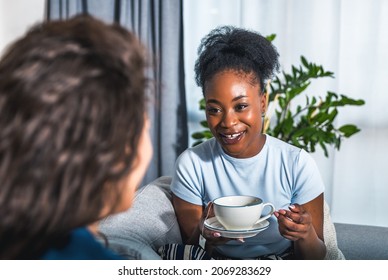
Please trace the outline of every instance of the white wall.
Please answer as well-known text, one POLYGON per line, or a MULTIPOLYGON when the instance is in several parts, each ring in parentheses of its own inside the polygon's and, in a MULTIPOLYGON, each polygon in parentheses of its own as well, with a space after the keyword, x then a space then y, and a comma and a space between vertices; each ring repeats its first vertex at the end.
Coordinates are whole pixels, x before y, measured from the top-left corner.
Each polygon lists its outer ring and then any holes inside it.
POLYGON ((45 0, 0 0, 0 55, 2 54, 7 45, 13 41, 17 38, 23 35, 28 28, 34 24, 44 19, 45 4, 45 0))

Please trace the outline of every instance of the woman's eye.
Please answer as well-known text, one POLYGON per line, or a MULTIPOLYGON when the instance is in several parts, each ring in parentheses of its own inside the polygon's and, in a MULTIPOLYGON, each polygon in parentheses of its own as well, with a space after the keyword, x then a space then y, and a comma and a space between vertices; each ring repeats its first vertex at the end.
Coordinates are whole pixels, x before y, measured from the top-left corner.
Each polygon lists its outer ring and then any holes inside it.
POLYGON ((215 114, 221 111, 220 109, 212 107, 210 107, 206 109, 209 114, 215 114))
POLYGON ((247 107, 249 106, 246 104, 240 104, 236 106, 236 110, 238 111, 242 111, 243 110, 247 107))

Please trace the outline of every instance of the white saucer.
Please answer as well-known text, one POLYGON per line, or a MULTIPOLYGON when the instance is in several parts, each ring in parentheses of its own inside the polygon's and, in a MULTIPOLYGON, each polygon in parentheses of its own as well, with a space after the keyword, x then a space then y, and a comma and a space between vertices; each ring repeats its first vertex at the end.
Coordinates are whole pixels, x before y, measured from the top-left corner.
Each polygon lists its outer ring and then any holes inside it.
POLYGON ((270 223, 266 220, 263 221, 254 225, 255 226, 251 229, 245 230, 226 230, 219 222, 216 217, 212 217, 205 220, 204 225, 207 229, 214 231, 216 231, 220 233, 222 237, 231 238, 247 238, 252 237, 256 235, 260 232, 268 228, 270 223))

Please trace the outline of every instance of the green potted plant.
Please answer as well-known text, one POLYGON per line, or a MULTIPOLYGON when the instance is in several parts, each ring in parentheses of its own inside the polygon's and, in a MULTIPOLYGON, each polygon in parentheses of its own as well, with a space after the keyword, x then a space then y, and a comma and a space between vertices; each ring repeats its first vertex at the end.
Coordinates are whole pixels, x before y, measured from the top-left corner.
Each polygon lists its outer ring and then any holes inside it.
MULTIPOLYGON (((301 64, 297 67, 292 65, 290 73, 283 72, 275 77, 273 81, 267 85, 266 90, 269 108, 266 115, 263 120, 263 131, 269 135, 276 137, 284 141, 304 149, 309 152, 315 152, 317 145, 322 148, 326 157, 328 157, 328 150, 327 146, 333 146, 339 151, 341 142, 344 138, 348 138, 361 130, 355 124, 345 124, 338 126, 334 123, 339 111, 339 107, 352 106, 360 106, 365 104, 364 100, 360 99, 352 99, 345 95, 327 91, 325 96, 307 96, 305 93, 305 102, 292 107, 294 101, 301 97, 314 79, 325 78, 325 77, 334 78, 334 73, 329 71, 324 70, 323 66, 310 62, 303 56, 301 56, 301 64)), ((206 120, 199 122, 204 129, 192 134, 192 138, 196 140, 193 145, 194 146, 199 144, 213 136, 208 128, 206 120)), ((205 99, 200 99, 200 110, 205 110, 205 99)), ((266 38, 271 41, 275 39, 275 35, 271 35, 266 38)))

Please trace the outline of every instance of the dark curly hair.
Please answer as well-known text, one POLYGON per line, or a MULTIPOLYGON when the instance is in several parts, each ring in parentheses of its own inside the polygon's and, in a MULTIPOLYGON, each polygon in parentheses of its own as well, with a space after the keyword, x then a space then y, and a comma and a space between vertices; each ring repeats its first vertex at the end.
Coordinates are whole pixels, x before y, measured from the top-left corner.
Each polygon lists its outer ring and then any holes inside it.
POLYGON ((144 124, 147 99, 145 92, 148 83, 144 73, 147 62, 144 49, 132 33, 116 25, 108 25, 89 16, 78 16, 69 20, 48 22, 35 26, 22 38, 10 46, 0 62, 0 259, 23 259, 38 258, 43 251, 58 240, 63 240, 71 230, 97 221, 107 200, 114 202, 118 201, 122 192, 122 179, 129 175, 137 155, 136 151, 144 124))
POLYGON ((260 85, 261 91, 263 91, 266 80, 272 78, 273 74, 279 69, 278 54, 277 50, 266 38, 255 32, 230 26, 224 26, 215 29, 202 39, 198 51, 199 56, 195 65, 195 77, 197 85, 201 87, 204 93, 205 83, 211 79, 217 73, 227 70, 232 70, 249 74, 254 74, 254 78, 260 85))

